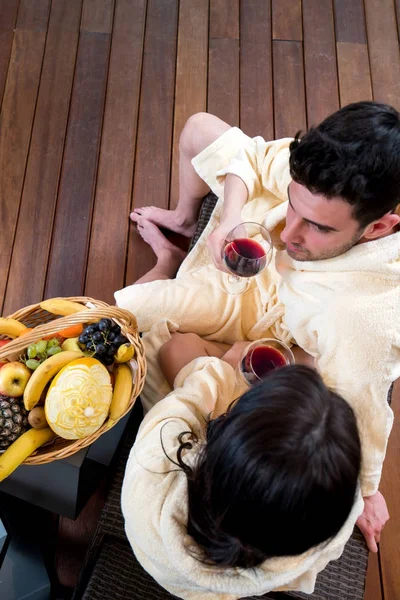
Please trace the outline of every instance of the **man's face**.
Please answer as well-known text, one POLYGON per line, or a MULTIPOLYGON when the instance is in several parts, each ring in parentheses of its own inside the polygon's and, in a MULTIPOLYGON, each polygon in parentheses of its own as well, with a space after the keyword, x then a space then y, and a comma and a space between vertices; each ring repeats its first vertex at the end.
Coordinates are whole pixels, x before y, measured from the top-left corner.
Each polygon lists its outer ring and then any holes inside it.
POLYGON ((340 198, 328 199, 321 195, 315 195, 308 191, 306 187, 292 181, 288 187, 289 203, 286 220, 286 225, 281 234, 281 239, 286 245, 286 249, 290 257, 298 261, 315 261, 334 257, 344 253, 360 241, 363 233, 357 221, 353 218, 351 206, 340 198))

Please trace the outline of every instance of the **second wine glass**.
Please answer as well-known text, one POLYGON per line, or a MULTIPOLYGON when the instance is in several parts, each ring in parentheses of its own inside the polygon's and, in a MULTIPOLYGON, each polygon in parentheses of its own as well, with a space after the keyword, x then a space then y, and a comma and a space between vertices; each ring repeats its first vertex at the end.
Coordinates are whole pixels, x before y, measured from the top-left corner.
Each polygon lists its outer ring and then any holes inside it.
POLYGON ((259 224, 254 222, 244 222, 234 228, 226 237, 222 245, 222 257, 225 267, 229 270, 231 274, 226 276, 223 283, 224 288, 228 293, 233 294, 243 293, 249 287, 249 278, 256 276, 265 268, 269 265, 272 257, 272 245, 270 236, 266 228, 259 224))

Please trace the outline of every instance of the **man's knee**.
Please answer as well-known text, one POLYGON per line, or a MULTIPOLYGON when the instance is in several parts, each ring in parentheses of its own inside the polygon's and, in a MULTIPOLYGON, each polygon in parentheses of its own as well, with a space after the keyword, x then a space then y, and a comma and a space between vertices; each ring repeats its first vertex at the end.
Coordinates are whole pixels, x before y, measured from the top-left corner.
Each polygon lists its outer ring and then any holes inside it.
POLYGON ((180 150, 194 156, 197 154, 196 140, 202 137, 201 135, 201 131, 207 128, 211 115, 204 112, 198 112, 189 117, 185 124, 180 137, 180 150))
POLYGON ((212 114, 204 112, 198 112, 189 117, 182 131, 180 139, 180 151, 187 154, 191 159, 199 153, 227 130, 231 128, 231 126, 212 114))

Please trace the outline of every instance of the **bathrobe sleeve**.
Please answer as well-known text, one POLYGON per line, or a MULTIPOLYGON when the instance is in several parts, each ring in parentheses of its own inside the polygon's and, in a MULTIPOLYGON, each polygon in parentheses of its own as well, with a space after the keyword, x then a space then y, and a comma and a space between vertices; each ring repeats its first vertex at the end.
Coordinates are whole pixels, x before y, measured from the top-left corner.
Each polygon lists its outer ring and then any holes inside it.
POLYGON ((171 419, 179 423, 180 431, 187 430, 195 431, 199 435, 205 428, 206 422, 215 408, 217 400, 227 405, 234 396, 235 382, 235 371, 228 363, 215 357, 201 357, 192 361, 179 372, 174 382, 174 390, 154 406, 145 417, 141 425, 137 438, 136 443, 147 440, 149 444, 155 445, 159 454, 160 429, 165 422, 171 419))
POLYGON ((247 188, 249 195, 249 200, 263 195, 266 190, 281 200, 287 200, 287 188, 290 182, 289 161, 289 148, 292 138, 284 138, 279 140, 267 142, 261 137, 256 137, 249 140, 239 151, 226 167, 217 172, 217 180, 222 183, 227 174, 233 174, 241 178, 247 188))
POLYGON ((316 364, 326 384, 344 397, 352 407, 356 415, 359 429, 362 448, 361 492, 363 496, 373 495, 378 489, 388 440, 393 422, 393 414, 388 402, 388 392, 392 383, 400 376, 400 351, 395 332, 380 328, 371 313, 361 309, 358 300, 354 299, 354 305, 331 307, 329 319, 321 318, 320 324, 315 324, 316 345, 318 349, 316 364))

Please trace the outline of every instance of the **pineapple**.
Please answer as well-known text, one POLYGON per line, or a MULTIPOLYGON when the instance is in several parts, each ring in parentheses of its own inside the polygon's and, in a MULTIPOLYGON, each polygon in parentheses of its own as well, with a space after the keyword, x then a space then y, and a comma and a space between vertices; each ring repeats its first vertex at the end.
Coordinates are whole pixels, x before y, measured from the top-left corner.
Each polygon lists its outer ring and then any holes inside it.
POLYGON ((23 404, 22 398, 17 398, 0 395, 0 452, 4 451, 9 446, 23 433, 29 428, 28 419, 27 420, 28 413, 23 404))

